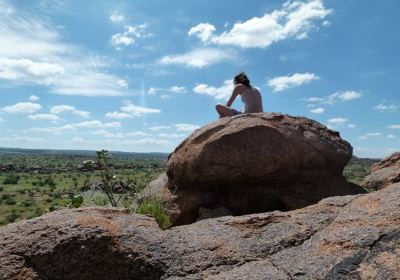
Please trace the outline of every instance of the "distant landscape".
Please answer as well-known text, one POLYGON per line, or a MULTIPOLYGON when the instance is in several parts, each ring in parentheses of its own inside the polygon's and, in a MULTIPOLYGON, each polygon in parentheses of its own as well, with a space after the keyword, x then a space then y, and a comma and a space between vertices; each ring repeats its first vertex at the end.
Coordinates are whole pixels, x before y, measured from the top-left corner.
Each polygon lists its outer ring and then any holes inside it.
MULTIPOLYGON (((13 149, 0 148, 0 226, 20 220, 33 218, 58 208, 67 207, 71 204, 71 199, 76 195, 82 194, 84 200, 82 206, 107 206, 108 202, 104 194, 90 190, 90 186, 100 181, 100 170, 88 169, 81 163, 90 160, 96 160, 96 151, 47 150, 13 149)), ((137 153, 111 152, 111 165, 120 180, 130 183, 134 188, 126 194, 120 206, 130 209, 134 193, 139 191, 145 187, 147 183, 156 178, 165 168, 165 162, 168 154, 158 153, 137 153)))
MULTIPOLYGON (((108 206, 108 201, 104 194, 89 188, 100 181, 100 171, 95 169, 88 169, 82 164, 89 160, 96 160, 96 151, 74 150, 55 150, 21 149, 0 148, 0 226, 20 220, 33 218, 48 212, 64 207, 71 207, 71 199, 75 196, 80 194, 83 198, 82 206, 108 206)), ((165 170, 165 165, 168 154, 162 153, 141 153, 111 152, 111 165, 120 179, 135 186, 124 196, 120 206, 130 209, 135 191, 139 192, 150 182, 165 170)), ((348 181, 358 184, 370 173, 371 165, 379 159, 358 158, 354 156, 344 171, 344 175, 348 181)))

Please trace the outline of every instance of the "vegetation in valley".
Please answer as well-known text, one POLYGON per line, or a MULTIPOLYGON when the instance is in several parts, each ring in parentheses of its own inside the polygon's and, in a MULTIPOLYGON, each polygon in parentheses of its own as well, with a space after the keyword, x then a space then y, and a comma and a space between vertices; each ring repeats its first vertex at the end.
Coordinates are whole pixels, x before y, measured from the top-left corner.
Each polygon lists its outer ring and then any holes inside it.
POLYGON ((380 159, 376 159, 364 158, 353 157, 345 168, 343 174, 345 177, 347 181, 357 184, 361 184, 361 183, 366 176, 370 174, 372 165, 380 161, 380 159))
MULTIPOLYGON (((23 153, 24 149, 13 153, 8 150, 0 149, 0 225, 5 225, 23 219, 29 219, 60 208, 67 207, 92 206, 113 206, 106 193, 101 190, 102 176, 102 169, 98 166, 86 166, 86 162, 96 162, 96 152, 71 153, 60 151, 56 151, 45 153, 41 150, 34 152, 23 153)), ((120 190, 116 190, 117 200, 119 197, 118 206, 127 208, 131 207, 133 197, 135 192, 139 192, 151 181, 164 171, 165 167, 166 154, 110 153, 109 166, 112 170, 115 183, 124 182, 125 186, 129 186, 120 197, 120 190)))

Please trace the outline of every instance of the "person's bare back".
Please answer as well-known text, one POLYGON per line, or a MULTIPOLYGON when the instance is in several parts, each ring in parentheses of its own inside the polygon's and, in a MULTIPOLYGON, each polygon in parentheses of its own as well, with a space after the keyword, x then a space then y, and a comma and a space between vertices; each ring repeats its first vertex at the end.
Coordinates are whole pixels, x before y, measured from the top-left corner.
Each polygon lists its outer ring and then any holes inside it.
POLYGON ((244 72, 243 72, 234 77, 234 82, 235 86, 231 96, 226 104, 227 105, 217 104, 216 109, 220 117, 227 117, 237 115, 244 113, 256 113, 263 112, 262 99, 260 91, 256 88, 250 85, 250 82, 244 72), (244 107, 241 112, 231 108, 231 106, 238 95, 241 95, 241 99, 245 106, 244 107))

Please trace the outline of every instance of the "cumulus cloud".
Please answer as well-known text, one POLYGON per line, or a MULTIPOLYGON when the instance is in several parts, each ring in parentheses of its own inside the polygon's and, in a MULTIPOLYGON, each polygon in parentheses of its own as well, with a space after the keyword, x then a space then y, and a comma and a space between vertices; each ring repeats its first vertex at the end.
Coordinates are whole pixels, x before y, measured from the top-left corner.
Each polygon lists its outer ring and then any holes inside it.
POLYGON ((339 91, 330 95, 323 97, 311 97, 304 100, 308 103, 314 103, 329 104, 331 105, 340 101, 341 102, 346 102, 361 98, 363 95, 362 93, 358 91, 349 90, 347 91, 339 91))
POLYGON ((22 102, 10 106, 6 106, 2 108, 1 107, 1 111, 8 113, 24 113, 31 114, 41 109, 43 107, 39 104, 30 102, 22 102))
POLYGON ((57 121, 61 119, 56 115, 52 114, 51 114, 37 114, 33 115, 29 115, 28 118, 32 120, 42 120, 57 121))
POLYGON ((114 111, 116 112, 110 112, 106 113, 106 117, 108 118, 117 119, 122 119, 133 118, 133 116, 127 113, 120 112, 114 111))
POLYGON ((225 61, 233 60, 236 56, 234 52, 230 51, 213 48, 204 48, 200 49, 196 49, 184 54, 170 55, 162 57, 159 62, 165 65, 182 65, 186 67, 198 68, 202 68, 218 63, 225 61))
POLYGON ((400 107, 399 105, 393 104, 389 104, 386 102, 382 102, 384 103, 379 104, 372 109, 374 109, 381 112, 396 112, 400 107))
POLYGON ((158 93, 163 90, 162 88, 150 87, 147 92, 149 95, 154 95, 158 93))
POLYGON ((156 126, 150 127, 150 130, 155 131, 159 131, 163 130, 170 129, 170 126, 160 125, 158 126, 156 126))
POLYGON ((123 15, 116 12, 115 12, 110 16, 109 20, 110 18, 110 21, 117 23, 120 23, 124 21, 124 17, 123 15))
POLYGON ((79 116, 84 118, 88 118, 90 114, 91 113, 87 111, 77 110, 74 106, 66 105, 57 105, 59 106, 54 106, 50 109, 50 113, 55 114, 59 114, 65 112, 71 112, 71 113, 79 116))
POLYGON ((31 95, 28 99, 29 101, 34 102, 40 99, 38 98, 40 97, 33 95, 31 95))
POLYGON ((232 93, 234 87, 233 85, 233 81, 231 80, 225 80, 222 86, 221 87, 217 87, 209 86, 208 84, 200 83, 202 84, 197 84, 193 89, 194 92, 199 94, 203 94, 214 97, 216 99, 220 100, 229 98, 229 97, 232 93))
POLYGON ((0 52, 0 78, 16 84, 34 84, 48 87, 52 93, 71 95, 100 96, 117 96, 126 94, 126 88, 117 83, 121 79, 102 70, 109 62, 92 63, 96 60, 102 60, 83 48, 70 44, 64 43, 60 34, 54 23, 47 19, 39 17, 23 6, 17 8, 5 1, 0 1, 0 52))
POLYGON ((380 132, 369 132, 371 133, 367 133, 359 137, 357 137, 361 140, 365 140, 370 138, 374 138, 381 137, 382 135, 382 133, 380 132))
POLYGON ((319 24, 323 25, 324 19, 333 11, 324 7, 322 0, 310 0, 308 1, 291 1, 285 2, 281 8, 270 13, 266 13, 261 17, 254 17, 246 21, 235 23, 231 29, 223 32, 219 35, 214 34, 216 30, 215 26, 209 23, 202 23, 190 29, 188 35, 198 37, 204 44, 230 45, 245 48, 266 48, 272 44, 289 38, 302 39, 306 38, 311 31, 317 29, 319 24))
POLYGON ((297 73, 290 76, 282 76, 278 77, 268 80, 268 85, 272 88, 274 92, 279 92, 292 88, 305 84, 307 84, 314 80, 318 80, 319 78, 318 76, 312 73, 307 73, 299 74, 301 73, 297 73))
POLYGON ((331 103, 335 102, 339 100, 344 101, 348 101, 361 98, 362 97, 362 93, 361 92, 353 91, 340 91, 328 96, 328 97, 326 101, 329 103, 331 103))
POLYGON ((134 131, 136 132, 132 132, 126 133, 127 136, 138 137, 146 137, 151 136, 151 134, 141 131, 134 131))
POLYGON ((321 114, 325 112, 325 109, 320 107, 319 108, 311 109, 310 112, 316 114, 321 114))
POLYGON ((188 132, 194 131, 195 130, 201 127, 199 125, 183 123, 178 123, 180 124, 175 124, 175 127, 177 131, 188 132))
POLYGON ((393 129, 400 129, 400 124, 396 124, 392 125, 389 125, 388 128, 393 129))
POLYGON ((92 132, 92 134, 97 135, 99 135, 108 138, 123 138, 124 136, 124 134, 120 132, 117 133, 108 131, 104 129, 99 129, 101 130, 96 130, 92 132))
POLYGON ((186 136, 186 134, 168 133, 170 134, 166 133, 162 133, 158 134, 159 137, 166 138, 182 138, 186 136))
POLYGON ((86 121, 78 123, 76 123, 72 125, 73 127, 82 128, 116 128, 121 127, 121 123, 117 122, 103 123, 101 121, 97 120, 93 120, 89 121, 86 121))
POLYGON ((332 118, 327 121, 328 123, 333 124, 342 124, 348 121, 346 118, 342 118, 338 117, 340 118, 332 118))
POLYGON ((131 45, 135 43, 137 39, 142 38, 146 38, 152 35, 146 31, 146 24, 141 24, 139 25, 128 25, 124 27, 124 31, 123 32, 112 35, 111 40, 111 44, 118 49, 119 49, 123 46, 127 46, 131 45))
POLYGON ((181 86, 173 86, 169 88, 169 91, 172 93, 186 93, 187 91, 185 87, 181 86))
POLYGON ((128 113, 135 117, 138 117, 147 114, 156 114, 161 113, 161 110, 157 109, 143 107, 130 103, 120 107, 121 111, 128 113))

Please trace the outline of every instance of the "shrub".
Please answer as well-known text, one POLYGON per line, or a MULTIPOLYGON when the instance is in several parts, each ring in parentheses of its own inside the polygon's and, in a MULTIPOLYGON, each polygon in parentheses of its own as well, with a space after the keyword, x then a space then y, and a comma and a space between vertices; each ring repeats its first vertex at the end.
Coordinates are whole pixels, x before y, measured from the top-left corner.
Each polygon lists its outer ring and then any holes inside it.
POLYGON ((142 214, 146 214, 150 215, 155 218, 157 222, 161 229, 166 229, 170 227, 171 227, 171 222, 168 215, 166 213, 161 201, 159 199, 153 198, 149 198, 144 200, 137 210, 137 213, 142 214))
POLYGON ((11 205, 15 205, 16 203, 16 201, 14 197, 11 197, 9 198, 4 201, 6 203, 4 204, 11 205))
POLYGON ((83 202, 82 206, 84 207, 99 206, 106 206, 110 205, 109 202, 107 195, 103 193, 98 191, 89 190, 87 191, 81 193, 81 194, 83 198, 83 202))
POLYGON ((14 212, 11 213, 5 217, 5 218, 8 223, 12 223, 15 222, 16 219, 20 218, 20 215, 14 212))
POLYGON ((20 175, 10 174, 6 176, 3 181, 3 184, 13 184, 13 185, 17 184, 20 179, 20 175))

